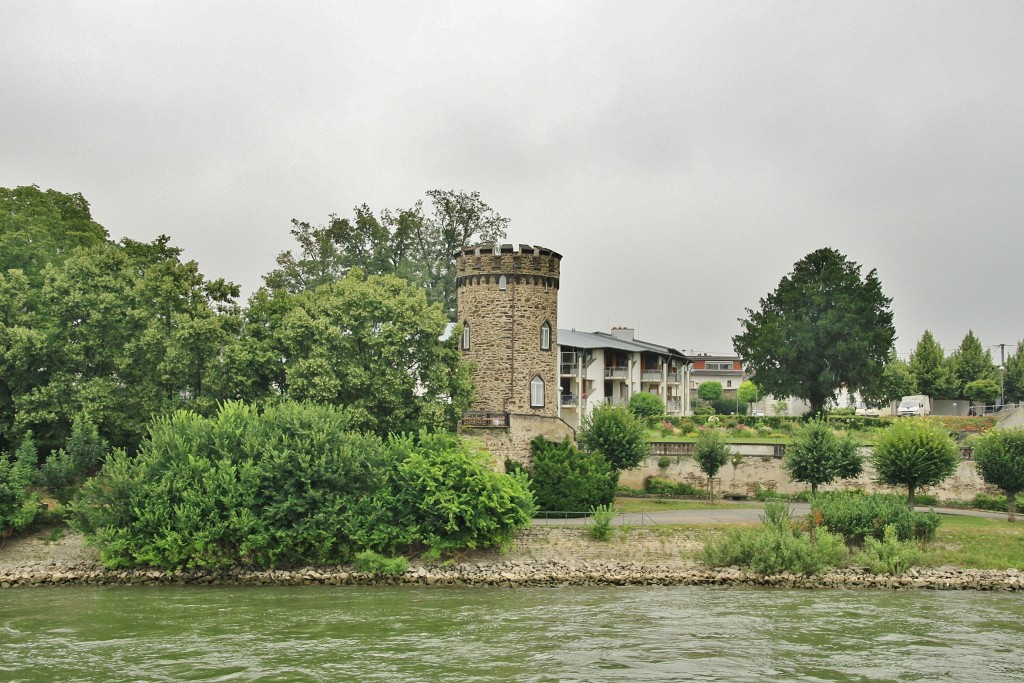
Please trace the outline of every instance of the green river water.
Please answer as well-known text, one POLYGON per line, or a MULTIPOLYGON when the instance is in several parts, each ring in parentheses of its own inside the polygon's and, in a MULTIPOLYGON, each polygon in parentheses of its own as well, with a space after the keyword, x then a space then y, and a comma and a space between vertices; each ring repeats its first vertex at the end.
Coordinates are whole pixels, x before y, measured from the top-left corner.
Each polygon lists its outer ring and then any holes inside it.
POLYGON ((983 683, 1024 680, 1024 597, 1016 594, 815 590, 811 591, 691 587, 518 589, 393 587, 209 588, 193 587, 113 588, 67 587, 0 591, 0 681, 489 681, 975 681, 983 683))

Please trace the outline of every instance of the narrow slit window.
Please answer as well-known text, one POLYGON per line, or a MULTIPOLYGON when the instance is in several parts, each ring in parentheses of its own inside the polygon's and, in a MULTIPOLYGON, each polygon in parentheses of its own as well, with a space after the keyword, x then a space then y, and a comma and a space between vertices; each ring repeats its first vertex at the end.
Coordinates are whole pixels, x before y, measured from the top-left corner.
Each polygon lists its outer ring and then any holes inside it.
POLYGON ((540 331, 540 349, 546 351, 551 349, 551 326, 549 322, 545 321, 541 326, 540 331))
POLYGON ((507 290, 507 279, 505 275, 500 275, 498 284, 499 286, 499 290, 507 290))
POLYGON ((471 330, 470 325, 468 321, 464 321, 463 325, 462 336, 461 348, 466 351, 470 350, 471 344, 471 330))

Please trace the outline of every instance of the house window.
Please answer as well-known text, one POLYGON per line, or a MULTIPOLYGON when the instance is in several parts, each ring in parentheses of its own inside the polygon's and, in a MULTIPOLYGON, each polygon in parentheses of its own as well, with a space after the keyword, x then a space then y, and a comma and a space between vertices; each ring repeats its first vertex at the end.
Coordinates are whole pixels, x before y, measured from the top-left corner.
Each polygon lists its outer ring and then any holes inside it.
POLYGON ((499 290, 507 290, 507 279, 505 275, 501 275, 499 278, 499 290))
POLYGON ((551 327, 549 322, 545 321, 541 326, 540 331, 540 346, 541 350, 551 350, 551 327))
POLYGON ((727 388, 731 388, 732 386, 732 382, 731 380, 727 380, 727 388))
POLYGON ((466 351, 470 350, 471 344, 471 330, 470 325, 468 321, 464 321, 463 326, 461 348, 466 351))
POLYGON ((530 381, 530 387, 531 407, 538 408, 543 408, 545 404, 544 398, 545 388, 545 384, 541 377, 537 375, 530 381))

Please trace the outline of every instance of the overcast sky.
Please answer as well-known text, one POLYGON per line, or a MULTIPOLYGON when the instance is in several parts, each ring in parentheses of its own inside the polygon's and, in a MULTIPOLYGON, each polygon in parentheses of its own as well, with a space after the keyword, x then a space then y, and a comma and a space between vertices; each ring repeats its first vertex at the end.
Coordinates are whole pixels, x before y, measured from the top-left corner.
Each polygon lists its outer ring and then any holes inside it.
POLYGON ((927 328, 950 352, 972 328, 985 346, 1017 344, 1024 330, 1024 2, 479 2, 63 2, 5 0, 0 6, 0 186, 29 185, 83 193, 110 235, 148 241, 165 233, 210 277, 227 277, 252 294, 280 251, 291 247, 290 219, 320 223, 365 201, 376 210, 410 206, 432 188, 473 190, 510 221, 508 241, 543 245, 563 254, 559 326, 599 332, 617 324, 636 327, 640 338, 686 350, 729 353, 738 322, 806 253, 830 246, 878 274, 894 309, 899 353, 907 355, 927 328))

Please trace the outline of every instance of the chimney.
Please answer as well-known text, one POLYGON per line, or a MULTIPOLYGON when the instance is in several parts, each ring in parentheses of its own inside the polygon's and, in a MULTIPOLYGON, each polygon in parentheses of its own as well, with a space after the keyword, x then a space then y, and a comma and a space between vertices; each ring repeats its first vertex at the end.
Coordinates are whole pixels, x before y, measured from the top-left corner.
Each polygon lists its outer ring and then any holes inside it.
POLYGON ((633 341, 635 332, 634 328, 624 327, 611 327, 611 336, 616 339, 624 341, 633 341))

